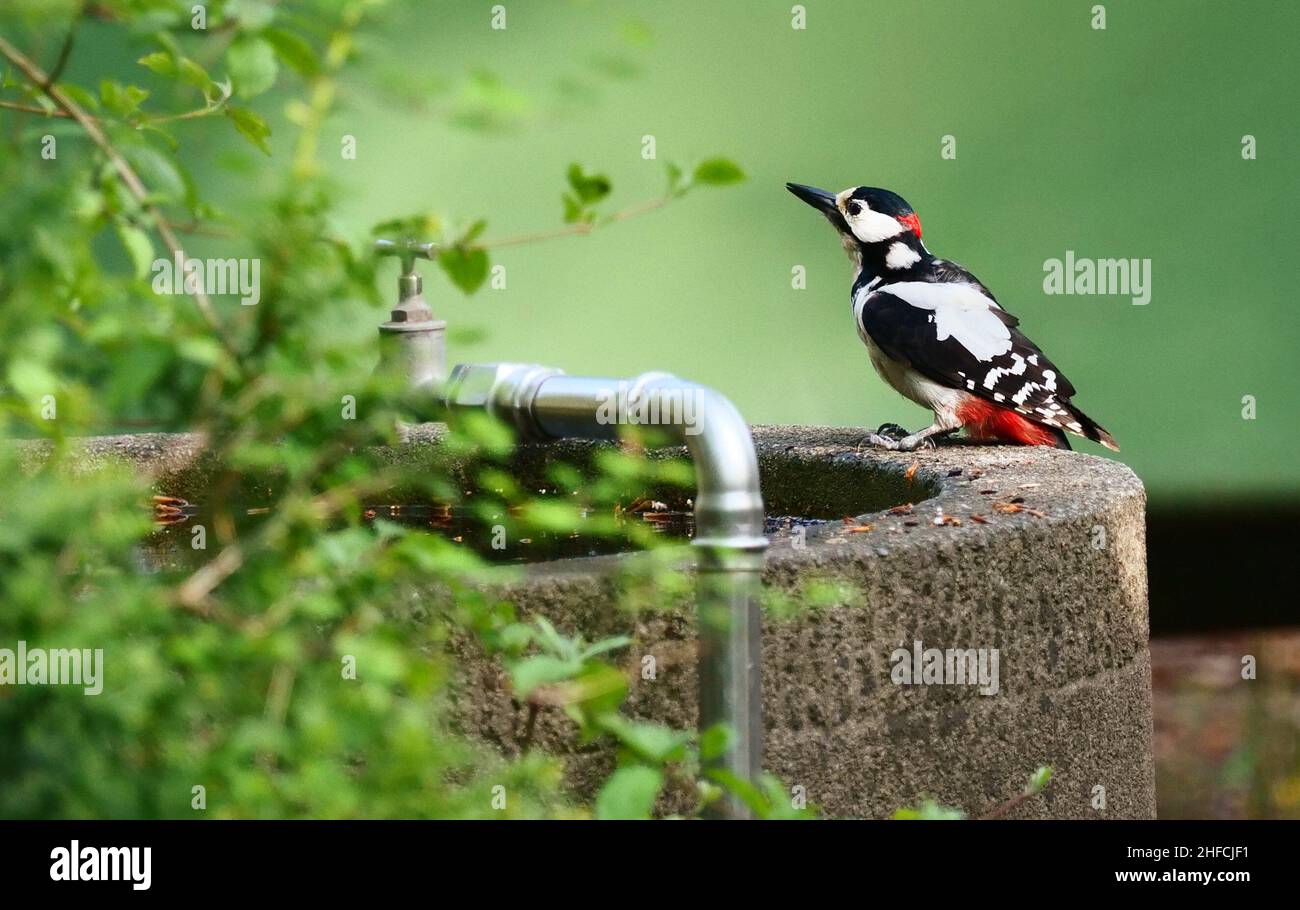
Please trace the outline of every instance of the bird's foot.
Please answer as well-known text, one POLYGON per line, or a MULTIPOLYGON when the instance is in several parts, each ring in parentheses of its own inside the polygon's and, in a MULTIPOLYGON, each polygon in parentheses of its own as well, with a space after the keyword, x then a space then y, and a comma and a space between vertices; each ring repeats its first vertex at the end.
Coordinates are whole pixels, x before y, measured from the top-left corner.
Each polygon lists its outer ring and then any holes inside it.
POLYGON ((876 432, 868 434, 865 439, 865 443, 875 447, 891 451, 911 451, 921 448, 934 448, 934 441, 928 436, 920 433, 910 434, 903 428, 897 424, 887 423, 880 426, 876 432))
POLYGON ((910 451, 932 449, 936 449, 936 442, 933 436, 922 436, 919 434, 912 434, 899 441, 898 446, 898 451, 910 451))

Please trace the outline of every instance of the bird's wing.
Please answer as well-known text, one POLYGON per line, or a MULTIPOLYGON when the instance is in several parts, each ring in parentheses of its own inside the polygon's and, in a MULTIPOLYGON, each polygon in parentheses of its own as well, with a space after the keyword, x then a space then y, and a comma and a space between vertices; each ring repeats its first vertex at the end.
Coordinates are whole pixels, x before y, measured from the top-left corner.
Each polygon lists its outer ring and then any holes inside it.
POLYGON ((1038 423, 1080 431, 1067 402, 1076 390, 1049 359, 1016 328, 1017 320, 1000 308, 981 286, 966 283, 898 282, 869 291, 862 289, 858 311, 862 329, 887 356, 910 365, 927 378, 1013 410, 1038 423))
MULTIPOLYGON (((933 276, 933 281, 941 283, 967 284, 972 286, 996 305, 1002 306, 993 293, 972 273, 964 267, 948 260, 936 259, 930 265, 933 276)), ((1018 325, 1018 320, 1009 313, 1005 313, 1009 318, 1008 325, 1013 326, 1018 325)))

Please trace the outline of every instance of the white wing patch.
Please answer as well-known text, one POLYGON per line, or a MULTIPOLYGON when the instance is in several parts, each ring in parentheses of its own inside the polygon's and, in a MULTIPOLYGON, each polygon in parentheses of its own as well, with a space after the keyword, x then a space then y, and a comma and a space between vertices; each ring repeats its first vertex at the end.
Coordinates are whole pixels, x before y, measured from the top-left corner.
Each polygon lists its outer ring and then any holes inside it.
MULTIPOLYGON (((986 374, 983 381, 984 388, 992 391, 1001 375, 1024 375, 1026 368, 1026 359, 1013 351, 1010 355, 1014 363, 1009 367, 993 367, 986 374)), ((1017 403, 1022 403, 1023 399, 1017 403)))
MULTIPOLYGON (((899 282, 882 286, 878 292, 887 292, 920 309, 932 311, 937 339, 942 342, 951 336, 978 360, 988 361, 1009 351, 1012 346, 1010 330, 994 311, 998 306, 972 285, 957 283, 899 282)), ((1014 372, 1024 372, 1024 363, 1020 360, 1014 372)))

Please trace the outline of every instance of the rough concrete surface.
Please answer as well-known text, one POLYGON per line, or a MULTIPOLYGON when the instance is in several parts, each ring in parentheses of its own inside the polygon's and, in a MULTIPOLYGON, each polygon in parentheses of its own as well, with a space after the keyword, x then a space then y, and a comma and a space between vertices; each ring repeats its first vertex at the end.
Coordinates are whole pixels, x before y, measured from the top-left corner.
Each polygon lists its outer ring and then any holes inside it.
MULTIPOLYGON (((1149 818, 1155 813, 1143 486, 1128 468, 1111 460, 1051 449, 945 444, 930 452, 890 453, 863 446, 861 430, 760 426, 754 430, 768 512, 836 519, 809 531, 805 547, 788 537, 777 540, 768 555, 765 584, 797 601, 807 597, 810 580, 834 580, 844 595, 838 602, 764 620, 765 766, 832 817, 881 817, 929 796, 977 817, 1018 794, 1035 768, 1049 763, 1055 775, 1047 791, 1016 806, 1010 817, 1149 818), (894 685, 890 653, 917 641, 927 648, 997 648, 1000 690, 987 697, 970 685, 894 685)), ((647 682, 634 672, 629 713, 685 729, 695 727, 696 687, 692 602, 686 594, 652 614, 619 608, 643 555, 632 554, 540 563, 504 583, 521 612, 543 614, 562 629, 588 637, 631 632, 638 640, 626 663, 634 671, 645 654, 656 657, 657 679, 647 682)), ((89 464, 116 457, 152 474, 160 492, 198 499, 208 470, 194 436, 134 436, 84 441, 89 464)), ((511 754, 521 747, 528 710, 515 702, 501 667, 467 651, 456 711, 466 730, 511 754)), ((535 725, 534 742, 566 757, 567 779, 576 793, 590 796, 615 761, 608 746, 577 746, 572 724, 557 711, 543 711, 535 725)), ((514 468, 529 477, 558 455, 580 462, 592 444, 521 447, 514 468)), ((418 427, 387 456, 410 464, 437 457, 439 427, 418 427)), ((676 793, 661 802, 664 812, 685 809, 690 794, 676 793)))
MULTIPOLYGON (((856 596, 784 621, 768 620, 764 633, 765 765, 832 817, 881 817, 928 796, 977 816, 988 813, 1021 791, 1034 768, 1049 763, 1055 776, 1047 791, 1010 811, 1010 817, 1150 818, 1155 812, 1143 487, 1127 467, 1105 459, 1050 449, 945 445, 933 451, 899 455, 861 447, 858 431, 798 427, 755 428, 769 514, 810 514, 858 500, 866 504, 856 526, 838 521, 809 533, 805 547, 781 539, 769 553, 765 583, 798 599, 812 579, 834 579, 856 596), (985 697, 972 686, 901 686, 891 683, 891 652, 919 640, 927 647, 999 649, 999 694, 985 697), (893 515, 883 507, 910 501, 916 504, 893 515)), ((591 636, 634 632, 639 642, 627 665, 634 672, 646 654, 656 657, 657 679, 646 682, 633 672, 632 714, 680 727, 695 725, 695 663, 689 598, 665 613, 631 615, 620 609, 616 574, 639 557, 598 557, 534 566, 510 594, 521 610, 545 615, 565 630, 591 636)), ((480 662, 471 668, 461 704, 465 725, 507 751, 518 749, 528 711, 514 702, 501 670, 480 662)), ((535 742, 568 755, 569 780, 578 792, 590 796, 614 762, 609 749, 576 747, 570 722, 546 711, 534 729, 535 742)), ((666 812, 685 807, 686 793, 661 805, 666 812)))

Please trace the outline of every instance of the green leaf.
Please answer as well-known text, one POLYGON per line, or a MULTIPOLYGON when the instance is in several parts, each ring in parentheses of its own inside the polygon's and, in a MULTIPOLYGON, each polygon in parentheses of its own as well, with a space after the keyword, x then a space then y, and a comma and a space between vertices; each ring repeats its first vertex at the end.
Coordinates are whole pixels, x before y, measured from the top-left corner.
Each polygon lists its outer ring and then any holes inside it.
POLYGON ((165 52, 155 52, 139 58, 137 62, 156 74, 173 78, 177 73, 177 66, 171 55, 165 52))
POLYGON ((209 367, 221 364, 226 356, 219 342, 215 338, 208 336, 193 336, 181 339, 177 344, 177 352, 182 358, 201 365, 209 367))
POLYGON ((100 96, 106 108, 121 117, 126 117, 136 112, 141 104, 149 95, 149 91, 134 85, 123 85, 113 80, 105 79, 100 83, 100 96))
POLYGON ((474 243, 483 233, 486 229, 488 222, 484 219, 479 219, 469 226, 458 241, 458 245, 464 246, 468 246, 474 243))
POLYGON ((1031 777, 1027 789, 1028 794, 1036 794, 1042 792, 1051 780, 1053 772, 1051 766, 1040 766, 1031 777))
POLYGON ((552 498, 544 499, 539 498, 527 502, 519 509, 519 517, 530 528, 560 534, 569 534, 574 532, 581 522, 581 511, 576 503, 556 500, 552 498))
POLYGON ((92 94, 81 87, 74 84, 61 83, 59 86, 68 97, 83 108, 93 112, 99 111, 99 102, 92 94))
POLYGON ((133 225, 119 223, 115 226, 117 234, 132 263, 135 277, 140 280, 149 275, 155 256, 151 240, 145 231, 133 225))
POLYGON ((569 168, 567 174, 568 181, 578 200, 586 206, 605 198, 611 191, 612 185, 609 179, 603 175, 597 174, 586 174, 579 163, 572 163, 569 168))
POLYGON ((722 158, 713 158, 702 162, 695 168, 693 179, 695 183, 706 185, 727 185, 743 181, 746 176, 739 166, 728 159, 722 158))
POLYGON ((546 655, 536 655, 525 659, 511 667, 510 672, 516 697, 525 698, 541 685, 564 681, 572 678, 582 670, 582 662, 577 660, 566 660, 546 655))
POLYGON ((584 724, 593 732, 599 732, 601 725, 598 721, 589 723, 594 719, 617 712, 628 694, 628 680, 623 672, 605 663, 593 662, 575 679, 576 685, 574 695, 575 703, 584 713, 584 724))
POLYGON ((657 797, 663 783, 663 773, 657 769, 641 765, 634 765, 617 769, 606 782, 597 796, 595 804, 595 817, 602 820, 640 820, 650 818, 657 797))
POLYGON ((534 641, 534 631, 533 627, 523 623, 516 622, 507 625, 499 631, 497 638, 497 645, 500 649, 510 653, 519 653, 534 641))
POLYGON ((565 223, 576 223, 583 220, 586 213, 580 202, 571 194, 566 193, 562 195, 564 214, 563 216, 565 223))
POLYGON ((486 251, 480 248, 468 248, 452 247, 439 251, 437 258, 438 265, 444 270, 455 285, 468 295, 476 292, 487 279, 489 270, 489 260, 486 251))
POLYGON ((245 35, 236 40, 227 51, 226 60, 237 94, 243 98, 250 98, 269 90, 274 84, 279 71, 275 50, 269 42, 260 37, 245 35))
POLYGON ((125 145, 122 150, 124 156, 137 172, 152 195, 159 197, 165 201, 180 201, 187 198, 188 190, 186 180, 171 157, 150 145, 141 142, 125 145))
POLYGON ((309 77, 319 74, 320 68, 318 56, 310 44, 298 34, 280 28, 270 28, 263 31, 262 36, 273 48, 282 61, 301 75, 309 77))
POLYGON ((181 81, 198 89, 204 94, 205 98, 214 90, 215 84, 204 68, 194 61, 188 58, 181 58, 177 65, 178 76, 181 81))
POLYGON ((590 659, 604 653, 623 648, 632 643, 633 639, 627 635, 609 637, 594 643, 582 651, 580 655, 582 659, 590 659))
POLYGON ((931 799, 926 799, 919 808, 905 807, 896 810, 892 817, 896 820, 961 820, 965 818, 964 813, 960 810, 944 806, 931 799))
POLYGON ((679 195, 682 189, 682 181, 683 173, 681 167, 672 162, 666 162, 665 167, 668 181, 667 192, 667 196, 679 195))
POLYGON ((657 764, 679 760, 685 757, 689 734, 658 724, 631 721, 619 715, 610 715, 602 719, 602 726, 624 746, 643 760, 657 764))
POLYGON ((266 27, 274 20, 276 13, 275 0, 227 0, 225 7, 225 16, 236 19, 241 28, 248 31, 258 31, 266 27))
POLYGON ((431 212, 391 219, 375 224, 371 230, 372 236, 379 237, 383 236, 388 237, 426 239, 438 239, 442 233, 442 221, 436 214, 431 212))
POLYGON ((23 356, 19 356, 8 365, 7 376, 9 384, 18 395, 30 402, 39 401, 43 396, 58 393, 60 386, 59 380, 44 363, 23 356))
POLYGON ((251 142, 269 156, 271 149, 267 140, 272 131, 266 121, 258 115, 247 109, 232 106, 225 108, 225 113, 233 122, 237 130, 251 142))
POLYGON ((707 762, 720 757, 730 749, 735 739, 733 732, 728 725, 720 723, 712 726, 699 735, 699 751, 701 760, 707 762))
POLYGON ((539 643, 553 654, 569 659, 577 659, 578 655, 574 643, 559 633, 548 619, 544 616, 536 616, 535 621, 535 626, 539 633, 539 643))

